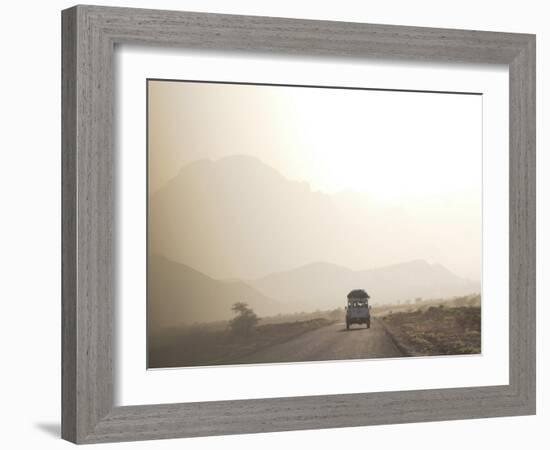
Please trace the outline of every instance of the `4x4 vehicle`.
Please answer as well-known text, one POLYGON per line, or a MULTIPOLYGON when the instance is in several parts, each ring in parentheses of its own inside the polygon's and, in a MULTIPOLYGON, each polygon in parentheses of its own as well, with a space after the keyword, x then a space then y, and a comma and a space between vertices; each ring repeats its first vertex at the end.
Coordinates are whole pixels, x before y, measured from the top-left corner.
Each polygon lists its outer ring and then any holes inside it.
POLYGON ((347 295, 348 303, 346 309, 346 329, 349 329, 351 324, 365 324, 367 328, 370 328, 370 324, 371 320, 370 315, 370 307, 368 301, 370 297, 364 289, 357 289, 352 291, 347 295))

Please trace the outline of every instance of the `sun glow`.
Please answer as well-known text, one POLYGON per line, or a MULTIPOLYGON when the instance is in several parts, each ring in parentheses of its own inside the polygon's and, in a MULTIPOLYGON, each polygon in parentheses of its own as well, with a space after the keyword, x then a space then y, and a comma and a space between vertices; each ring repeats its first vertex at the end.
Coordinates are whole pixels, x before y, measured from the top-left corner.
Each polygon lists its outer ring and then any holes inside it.
POLYGON ((378 200, 394 202, 412 197, 449 194, 481 188, 481 96, 397 92, 328 90, 305 89, 285 101, 292 102, 291 129, 287 135, 288 147, 293 149, 293 156, 287 155, 290 161, 286 166, 290 176, 308 181, 313 189, 331 193, 348 190, 367 193, 378 200), (289 142, 300 141, 300 151, 289 142), (465 131, 456 130, 459 122, 465 131))
POLYGON ((220 159, 227 156, 240 154, 255 157, 290 179, 306 182, 315 190, 331 193, 350 190, 365 193, 378 201, 395 203, 412 197, 439 196, 473 190, 480 192, 482 145, 481 127, 482 99, 481 95, 471 95, 341 89, 172 82, 151 83, 158 108, 163 109, 164 114, 152 112, 151 117, 160 117, 152 128, 158 135, 150 137, 156 142, 155 151, 165 155, 152 161, 166 161, 167 167, 151 167, 153 190, 163 184, 184 165, 198 159, 220 159), (156 173, 162 173, 164 180, 154 178, 156 173))

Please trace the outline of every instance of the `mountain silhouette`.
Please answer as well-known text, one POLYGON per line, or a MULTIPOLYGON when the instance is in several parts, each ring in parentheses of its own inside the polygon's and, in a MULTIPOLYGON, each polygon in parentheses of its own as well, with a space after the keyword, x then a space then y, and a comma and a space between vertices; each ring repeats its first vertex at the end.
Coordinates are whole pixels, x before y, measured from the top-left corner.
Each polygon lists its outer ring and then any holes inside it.
POLYGON ((340 266, 353 268, 378 267, 421 258, 441 262, 449 267, 447 260, 466 259, 465 267, 470 267, 471 254, 475 254, 480 243, 468 238, 476 221, 467 221, 458 213, 465 208, 457 208, 447 199, 437 207, 430 207, 431 216, 419 206, 403 205, 396 207, 375 203, 367 194, 350 192, 329 194, 312 190, 308 183, 290 180, 271 167, 250 156, 230 156, 216 161, 200 160, 183 167, 175 178, 149 196, 149 247, 151 251, 193 268, 215 279, 256 279, 266 275, 306 265, 314 261, 328 261, 340 266), (472 246, 473 251, 464 251, 465 246, 472 246))
POLYGON ((480 292, 480 284, 458 277, 439 264, 430 264, 421 259, 400 264, 368 270, 355 271, 327 263, 314 263, 292 270, 273 274, 248 282, 252 286, 265 295, 292 304, 305 311, 331 309, 345 305, 347 293, 353 289, 364 288, 369 294, 373 305, 409 300, 413 300, 418 297, 427 298, 443 298, 480 292))
POLYGON ((275 302, 244 283, 239 281, 223 281, 215 280, 189 267, 169 260, 159 255, 150 255, 148 267, 148 310, 147 314, 149 332, 153 334, 161 328, 198 322, 209 322, 228 319, 232 317, 231 306, 236 302, 246 302, 260 315, 272 314, 279 309, 275 302))
POLYGON ((259 316, 266 316, 304 311, 329 310, 344 306, 348 292, 356 288, 365 288, 370 295, 372 305, 414 299, 418 297, 429 298, 443 298, 479 292, 479 283, 473 282, 459 278, 440 265, 419 260, 365 271, 355 271, 328 263, 314 263, 288 271, 272 274, 256 280, 242 281, 238 280, 226 281, 213 279, 185 265, 171 261, 164 257, 154 254, 149 256, 148 275, 148 325, 150 333, 155 334, 159 329, 179 325, 226 320, 232 317, 231 307, 235 302, 243 301, 249 304, 259 316))

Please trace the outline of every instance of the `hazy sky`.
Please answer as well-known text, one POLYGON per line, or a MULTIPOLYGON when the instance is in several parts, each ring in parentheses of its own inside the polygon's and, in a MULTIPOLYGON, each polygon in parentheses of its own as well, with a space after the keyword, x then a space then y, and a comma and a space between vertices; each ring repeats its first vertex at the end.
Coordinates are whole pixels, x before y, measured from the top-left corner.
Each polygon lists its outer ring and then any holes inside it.
POLYGON ((181 168, 194 161, 202 159, 218 160, 231 155, 249 155, 274 168, 288 179, 307 182, 313 190, 331 194, 349 190, 367 194, 371 200, 385 206, 422 210, 426 221, 437 222, 438 211, 448 202, 458 209, 453 216, 464 222, 464 229, 457 226, 456 239, 462 249, 456 252, 456 241, 453 248, 456 257, 449 255, 441 261, 461 275, 479 279, 480 263, 481 222, 482 98, 478 95, 468 95, 358 90, 149 81, 149 186, 151 192, 155 192, 176 176, 181 168), (468 230, 467 236, 461 229, 468 230))
POLYGON ((241 154, 253 156, 275 168, 288 178, 308 182, 313 189, 331 193, 348 189, 365 192, 385 200, 393 200, 412 195, 429 195, 480 189, 481 171, 481 96, 357 90, 150 81, 149 85, 150 105, 150 143, 156 154, 150 160, 150 188, 155 190, 174 177, 182 166, 197 159, 217 159, 230 155, 241 154))

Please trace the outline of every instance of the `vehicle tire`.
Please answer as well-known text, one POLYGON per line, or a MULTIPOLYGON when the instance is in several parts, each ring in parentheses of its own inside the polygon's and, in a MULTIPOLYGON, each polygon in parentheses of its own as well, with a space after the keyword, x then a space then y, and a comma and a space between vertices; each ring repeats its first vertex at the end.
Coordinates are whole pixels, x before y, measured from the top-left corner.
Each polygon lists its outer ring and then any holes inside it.
POLYGON ((349 322, 346 322, 346 329, 349 330, 350 326, 349 322))
POLYGON ((367 328, 370 328, 371 323, 370 325, 370 319, 368 319, 366 323, 367 328))

